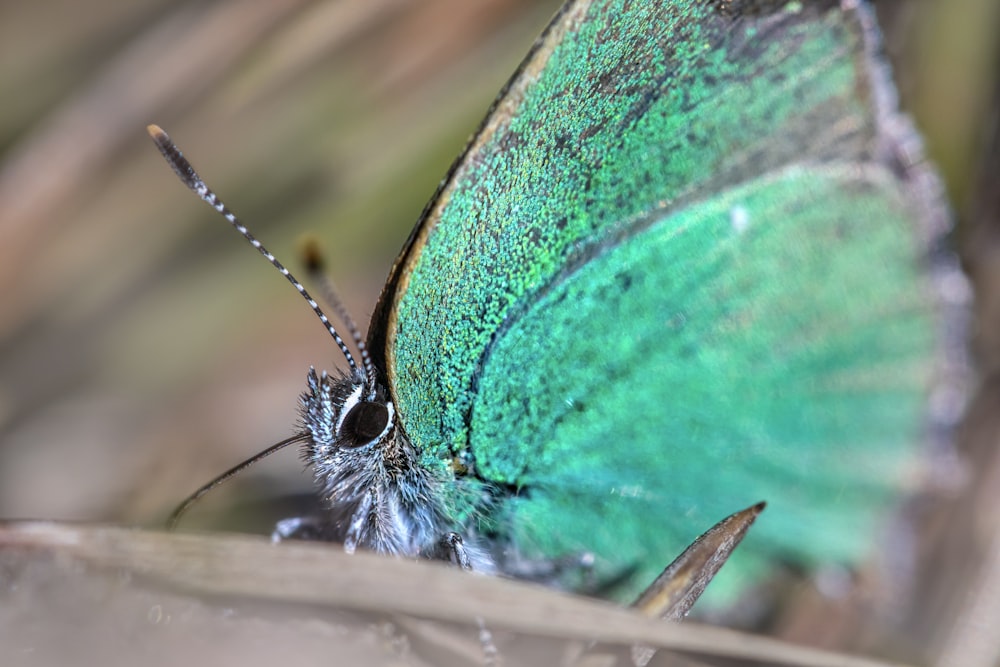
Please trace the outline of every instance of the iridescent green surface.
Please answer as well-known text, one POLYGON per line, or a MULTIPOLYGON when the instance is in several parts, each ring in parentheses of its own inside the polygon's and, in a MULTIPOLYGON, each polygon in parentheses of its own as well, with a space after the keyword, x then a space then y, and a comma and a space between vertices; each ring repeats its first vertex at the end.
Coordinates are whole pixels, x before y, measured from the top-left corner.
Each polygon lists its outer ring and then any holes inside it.
POLYGON ((693 538, 725 515, 764 499, 770 506, 714 589, 733 593, 769 557, 855 562, 864 555, 917 450, 935 345, 931 292, 922 277, 921 201, 906 170, 891 163, 898 139, 881 70, 865 53, 875 36, 863 27, 867 11, 841 11, 836 3, 607 2, 568 4, 489 118, 395 270, 374 325, 388 327, 385 351, 390 382, 402 425, 429 465, 444 470, 456 459, 462 476, 449 489, 456 512, 532 559, 594 552, 599 576, 610 577, 637 566, 631 589, 640 588, 693 538))

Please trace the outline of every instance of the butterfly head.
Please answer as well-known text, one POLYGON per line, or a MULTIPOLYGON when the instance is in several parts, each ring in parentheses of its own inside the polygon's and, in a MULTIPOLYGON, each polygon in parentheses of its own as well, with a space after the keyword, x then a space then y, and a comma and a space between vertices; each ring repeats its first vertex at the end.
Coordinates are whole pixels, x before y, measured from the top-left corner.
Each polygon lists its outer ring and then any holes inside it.
POLYGON ((394 406, 384 388, 356 369, 351 375, 331 376, 311 369, 307 378, 307 389, 301 397, 301 424, 307 437, 303 456, 311 468, 329 513, 329 538, 342 542, 348 552, 360 547, 380 552, 416 556, 434 547, 443 529, 444 511, 434 500, 438 483, 432 473, 420 465, 416 451, 399 427, 394 406))

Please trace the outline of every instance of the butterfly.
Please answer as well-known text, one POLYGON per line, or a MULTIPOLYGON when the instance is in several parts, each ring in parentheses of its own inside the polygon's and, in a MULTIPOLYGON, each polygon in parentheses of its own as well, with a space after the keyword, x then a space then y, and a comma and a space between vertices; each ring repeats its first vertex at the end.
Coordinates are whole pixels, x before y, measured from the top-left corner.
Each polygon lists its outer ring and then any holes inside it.
MULTIPOLYGON (((301 443, 327 511, 321 517, 291 519, 277 528, 284 537, 311 536, 381 553, 457 560, 474 570, 541 579, 576 591, 592 580, 610 597, 631 597, 707 526, 763 499, 770 506, 713 587, 719 599, 732 599, 777 561, 857 563, 915 472, 940 345, 932 243, 940 231, 932 173, 913 151, 918 139, 897 109, 871 9, 860 3, 570 0, 540 37, 434 195, 391 270, 365 338, 354 334, 354 351, 306 292, 207 189, 200 191, 306 296, 344 355, 348 372, 308 373, 298 432, 284 444, 301 443)), ((196 175, 172 162, 189 184, 196 175)))

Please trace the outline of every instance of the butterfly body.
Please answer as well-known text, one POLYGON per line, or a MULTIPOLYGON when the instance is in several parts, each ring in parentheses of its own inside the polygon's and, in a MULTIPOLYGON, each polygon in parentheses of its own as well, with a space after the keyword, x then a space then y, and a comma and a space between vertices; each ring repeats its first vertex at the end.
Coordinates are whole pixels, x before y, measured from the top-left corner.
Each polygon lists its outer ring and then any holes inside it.
POLYGON ((735 510, 766 500, 770 506, 716 587, 735 593, 774 556, 807 562, 858 562, 912 467, 936 347, 934 301, 922 266, 927 236, 913 169, 897 159, 903 140, 882 66, 871 58, 875 37, 867 8, 841 9, 836 3, 572 1, 566 5, 533 49, 431 202, 392 271, 368 330, 371 367, 338 378, 312 373, 302 403, 306 453, 330 511, 326 536, 355 548, 412 556, 433 556, 451 532, 465 539, 476 569, 516 572, 517 564, 593 553, 598 581, 634 573, 621 595, 636 591, 704 529, 735 510))

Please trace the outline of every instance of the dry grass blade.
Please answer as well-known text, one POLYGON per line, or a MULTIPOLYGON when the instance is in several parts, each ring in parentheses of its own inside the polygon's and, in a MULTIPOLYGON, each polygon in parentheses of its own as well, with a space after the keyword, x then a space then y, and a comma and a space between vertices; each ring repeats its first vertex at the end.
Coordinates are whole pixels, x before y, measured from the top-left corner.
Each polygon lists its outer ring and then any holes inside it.
POLYGON ((144 582, 199 599, 224 599, 230 615, 260 604, 289 613, 305 610, 319 618, 334 610, 362 612, 367 620, 362 626, 397 615, 472 626, 479 615, 492 629, 536 639, 596 641, 625 646, 640 643, 658 648, 706 656, 735 658, 767 664, 809 667, 885 667, 886 663, 793 646, 776 640, 709 626, 665 623, 616 606, 497 578, 473 576, 440 564, 392 559, 364 553, 348 555, 328 545, 287 543, 277 547, 260 538, 213 535, 180 535, 109 527, 81 526, 42 522, 6 523, 0 530, 0 549, 5 565, 6 588, 31 586, 32 581, 16 580, 20 553, 30 560, 45 555, 57 570, 70 571, 78 567, 114 570, 140 585, 144 582))

